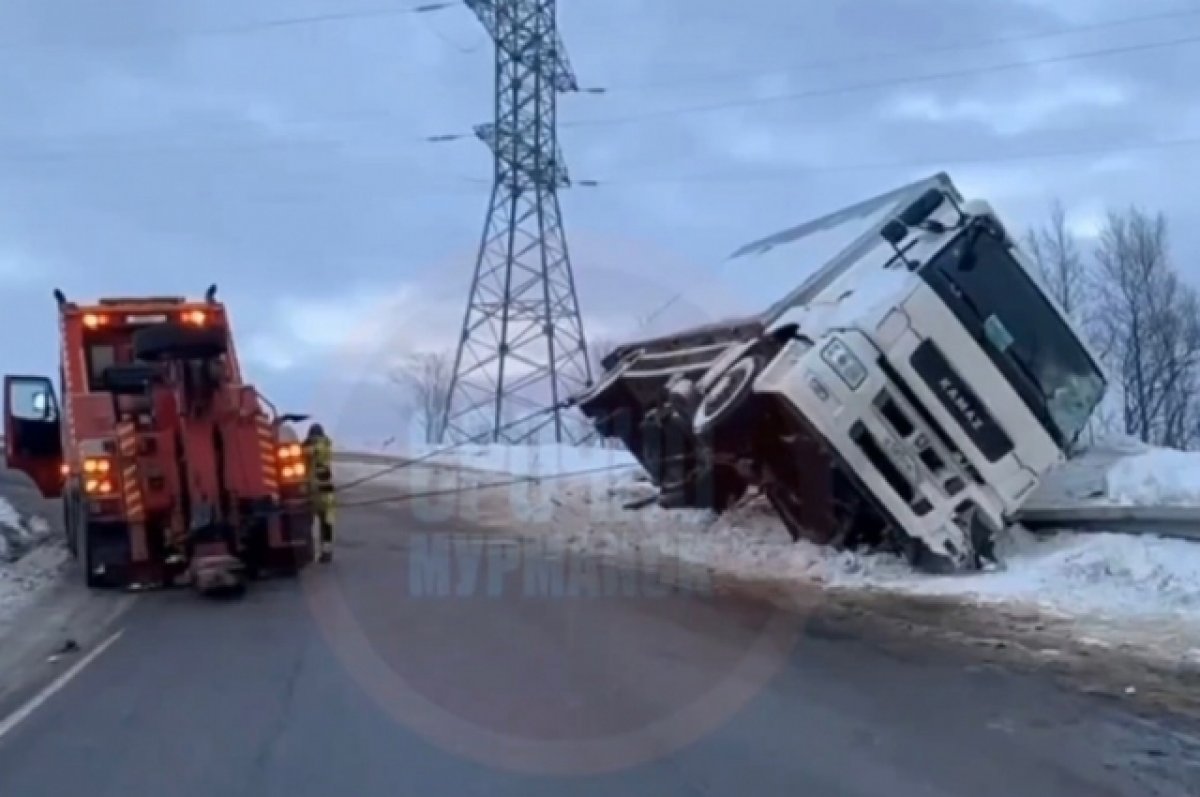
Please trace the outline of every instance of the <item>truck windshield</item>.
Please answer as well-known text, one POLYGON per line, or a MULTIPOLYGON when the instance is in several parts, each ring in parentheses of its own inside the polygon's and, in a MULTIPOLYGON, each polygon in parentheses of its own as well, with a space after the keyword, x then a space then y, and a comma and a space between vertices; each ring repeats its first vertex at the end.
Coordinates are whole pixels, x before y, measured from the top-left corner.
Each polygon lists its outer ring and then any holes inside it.
POLYGON ((1073 331, 1044 296, 1032 278, 1010 254, 1003 242, 989 232, 969 228, 921 269, 921 275, 980 342, 985 351, 1057 442, 1064 447, 1076 439, 1105 391, 1105 380, 1073 331))

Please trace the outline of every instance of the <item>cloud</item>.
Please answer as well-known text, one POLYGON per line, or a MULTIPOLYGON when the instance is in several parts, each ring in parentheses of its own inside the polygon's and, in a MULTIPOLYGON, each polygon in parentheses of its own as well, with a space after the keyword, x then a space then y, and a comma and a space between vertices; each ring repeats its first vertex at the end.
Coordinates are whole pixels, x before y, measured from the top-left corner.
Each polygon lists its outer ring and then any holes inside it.
POLYGON ((413 284, 360 286, 322 296, 288 295, 275 299, 264 317, 254 323, 243 357, 274 370, 286 370, 302 367, 378 361, 394 364, 406 356, 417 352, 446 350, 454 345, 456 324, 461 323, 462 303, 423 285, 413 284))
POLYGON ((890 100, 885 107, 884 113, 898 119, 919 121, 936 124, 962 122, 984 126, 1002 136, 1027 134, 1061 122, 1086 111, 1120 109, 1128 103, 1131 93, 1121 86, 1102 82, 1072 82, 1052 87, 1044 87, 1020 93, 982 97, 977 94, 947 98, 931 91, 906 92, 890 100))
MULTIPOLYGON (((195 294, 214 281, 232 307, 246 365, 285 403, 308 404, 413 349, 452 347, 457 339, 492 176, 489 152, 469 131, 492 115, 492 54, 477 19, 461 4, 434 15, 400 15, 216 35, 214 30, 318 9, 312 3, 130 0, 110 9, 84 0, 15 0, 0 10, 3 31, 0 134, 0 284, 7 304, 0 322, 0 356, 11 370, 53 372, 56 346, 51 282, 79 298, 143 292, 195 294), (424 137, 441 133, 466 134, 453 143, 431 144, 424 137)), ((562 192, 561 204, 585 317, 594 338, 634 335, 659 307, 662 328, 754 308, 791 287, 791 276, 736 272, 723 259, 740 244, 945 167, 967 192, 990 198, 1015 228, 1044 219, 1050 199, 1061 198, 1082 232, 1109 207, 1135 203, 1167 213, 1178 253, 1200 252, 1200 232, 1186 222, 1200 211, 1200 147, 1142 147, 1148 142, 1200 134, 1200 47, 1181 46, 867 90, 839 91, 838 87, 1178 38, 1184 17, 1050 35, 1070 26, 1143 14, 1129 4, 1003 0, 832 0, 820 3, 768 0, 737 9, 720 0, 560 4, 561 31, 581 82, 608 92, 560 96, 561 142, 572 177, 601 183, 562 192), (737 102, 808 90, 823 96, 737 107, 737 102), (671 108, 713 106, 703 113, 669 113, 671 108)), ((1178 258, 1193 279, 1196 258, 1178 258)))

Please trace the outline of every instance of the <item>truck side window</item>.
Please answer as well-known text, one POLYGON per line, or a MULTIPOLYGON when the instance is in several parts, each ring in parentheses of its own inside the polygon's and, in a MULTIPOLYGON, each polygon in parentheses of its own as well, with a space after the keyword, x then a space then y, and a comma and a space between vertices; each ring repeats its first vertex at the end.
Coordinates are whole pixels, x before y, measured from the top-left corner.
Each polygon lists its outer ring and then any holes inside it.
POLYGON ((58 419, 57 408, 49 394, 41 385, 27 382, 14 382, 9 396, 12 418, 21 421, 53 421, 58 419))
POLYGON ((105 369, 116 363, 116 351, 114 345, 104 344, 92 344, 87 347, 89 390, 96 391, 101 389, 101 379, 105 369))

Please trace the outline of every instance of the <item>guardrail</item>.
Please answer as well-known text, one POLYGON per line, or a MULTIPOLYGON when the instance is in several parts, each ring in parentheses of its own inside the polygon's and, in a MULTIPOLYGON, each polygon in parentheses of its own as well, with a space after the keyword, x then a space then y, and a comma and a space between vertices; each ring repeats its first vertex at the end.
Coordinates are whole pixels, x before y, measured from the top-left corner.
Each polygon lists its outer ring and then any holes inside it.
POLYGON ((335 460, 350 462, 373 464, 392 464, 403 461, 407 461, 408 458, 395 455, 386 455, 373 453, 342 451, 335 450, 333 456, 335 460))
POLYGON ((1069 507, 1031 507, 1021 511, 1016 518, 1024 526, 1035 531, 1049 531, 1063 529, 1163 536, 1200 542, 1200 507, 1095 506, 1097 505, 1069 507))

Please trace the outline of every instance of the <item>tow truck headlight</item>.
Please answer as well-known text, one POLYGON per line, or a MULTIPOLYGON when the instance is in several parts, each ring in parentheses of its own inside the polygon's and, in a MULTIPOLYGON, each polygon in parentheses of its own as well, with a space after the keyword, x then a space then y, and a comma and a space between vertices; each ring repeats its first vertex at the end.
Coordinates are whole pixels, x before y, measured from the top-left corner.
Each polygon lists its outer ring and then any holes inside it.
POLYGON ((840 338, 833 338, 821 349, 821 357, 851 390, 857 390, 867 379, 867 370, 859 359, 840 338))

